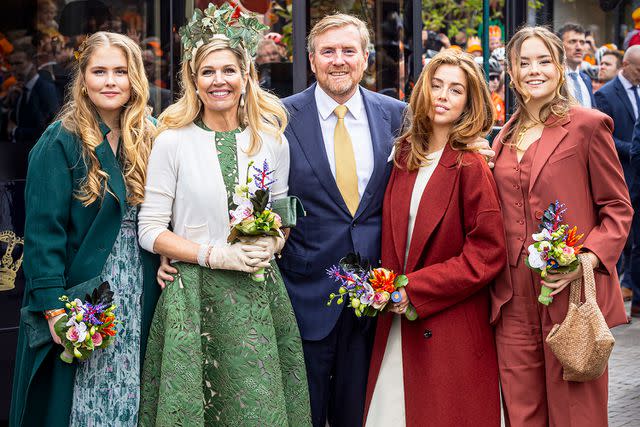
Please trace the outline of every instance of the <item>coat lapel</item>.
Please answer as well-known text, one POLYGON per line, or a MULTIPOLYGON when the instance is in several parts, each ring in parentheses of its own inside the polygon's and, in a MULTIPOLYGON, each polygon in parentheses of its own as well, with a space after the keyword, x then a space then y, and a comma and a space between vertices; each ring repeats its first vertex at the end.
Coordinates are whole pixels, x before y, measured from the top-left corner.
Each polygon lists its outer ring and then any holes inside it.
POLYGON ((626 91, 619 78, 616 75, 616 81, 615 79, 614 87, 619 98, 629 114, 631 119, 635 122, 635 115, 630 101, 626 93, 626 91))
MULTIPOLYGON (((442 156, 431 177, 422 195, 417 213, 405 270, 407 272, 413 271, 420 258, 431 235, 441 220, 448 207, 453 189, 456 181, 455 177, 458 172, 457 161, 459 152, 447 145, 444 150, 442 156)), ((407 190, 410 200, 413 187, 407 190)), ((407 227, 404 234, 408 232, 407 227)), ((408 214, 409 210, 404 211, 408 214)))
POLYGON ((563 118, 559 118, 552 116, 545 122, 545 126, 539 141, 536 153, 532 165, 531 176, 529 186, 529 193, 530 193, 540 173, 546 164, 549 158, 560 144, 568 132, 564 127, 570 120, 570 115, 563 118))
POLYGON ((390 214, 391 218, 391 225, 393 242, 397 259, 397 263, 401 271, 404 266, 406 242, 407 242, 408 222, 412 191, 414 185, 417 177, 417 171, 409 172, 405 169, 397 169, 394 172, 395 178, 391 192, 390 214))
MULTIPOLYGON (((113 152, 105 135, 110 131, 107 126, 101 123, 100 126, 103 136, 103 141, 96 149, 96 155, 102 168, 108 175, 107 185, 109 189, 115 196, 115 198, 120 207, 121 215, 124 215, 126 211, 126 188, 123 175, 113 152)), ((108 193, 104 196, 108 198, 108 193)))
POLYGON ((390 148, 395 137, 391 132, 390 118, 387 112, 383 109, 378 100, 367 91, 360 89, 361 91, 369 125, 374 156, 374 168, 372 174, 359 204, 355 217, 356 218, 367 208, 376 192, 383 191, 385 186, 384 180, 385 176, 387 160, 390 153, 390 148))
POLYGON ((300 146, 311 168, 325 190, 331 197, 337 205, 350 215, 349 211, 338 188, 332 173, 330 167, 323 140, 318 111, 314 95, 316 84, 314 84, 304 91, 305 97, 292 105, 297 113, 291 115, 290 126, 291 130, 295 135, 300 146))

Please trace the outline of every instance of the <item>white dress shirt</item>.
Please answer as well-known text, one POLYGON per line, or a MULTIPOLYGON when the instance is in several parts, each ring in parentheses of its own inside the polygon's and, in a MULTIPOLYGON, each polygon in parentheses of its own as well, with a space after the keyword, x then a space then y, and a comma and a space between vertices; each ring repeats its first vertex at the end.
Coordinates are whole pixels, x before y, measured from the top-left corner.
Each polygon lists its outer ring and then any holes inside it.
MULTIPOLYGON (((152 253, 156 238, 171 225, 174 233, 195 243, 216 246, 225 246, 230 232, 230 216, 226 190, 221 171, 214 139, 214 132, 205 130, 192 123, 184 128, 164 130, 155 139, 148 163, 145 190, 145 199, 138 214, 140 246, 152 253)), ((250 132, 248 128, 236 134, 239 183, 246 183, 248 161, 253 160, 256 167, 261 168, 266 159, 276 181, 271 187, 271 199, 286 197, 288 190, 289 158, 288 143, 283 135, 281 144, 273 136, 261 133, 262 143, 260 150, 250 157, 246 153, 250 140, 250 132)), ((250 191, 256 191, 255 182, 251 182, 250 191)))
POLYGON ((579 98, 574 94, 579 90, 582 96, 583 101, 582 106, 588 108, 592 108, 591 101, 591 95, 588 88, 585 83, 580 74, 580 66, 578 66, 576 70, 572 70, 567 67, 566 69, 565 76, 570 88, 572 93, 577 100, 579 98), (572 72, 577 73, 577 77, 578 87, 576 88, 574 84, 574 81, 570 74, 572 72))
MULTIPOLYGON (((355 156, 359 195, 361 199, 374 169, 374 154, 368 120, 360 89, 344 104, 349 109, 344 119, 345 125, 350 136, 355 156)), ((339 104, 323 91, 317 84, 314 94, 319 116, 324 145, 332 174, 335 180, 335 166, 334 132, 337 120, 334 110, 339 104)))
MULTIPOLYGON (((635 119, 639 118, 638 117, 638 105, 637 105, 633 89, 635 86, 627 79, 623 75, 622 70, 617 74, 625 90, 627 96, 631 103, 633 110, 635 119)), ((638 90, 638 94, 640 97, 640 87, 638 90)))

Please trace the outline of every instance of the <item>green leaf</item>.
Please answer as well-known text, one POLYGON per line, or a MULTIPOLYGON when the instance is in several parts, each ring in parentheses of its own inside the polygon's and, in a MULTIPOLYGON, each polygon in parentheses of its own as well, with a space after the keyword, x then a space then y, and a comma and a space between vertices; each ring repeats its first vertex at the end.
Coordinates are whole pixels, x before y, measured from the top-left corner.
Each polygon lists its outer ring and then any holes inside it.
POLYGON ((409 281, 406 275, 398 275, 395 280, 394 283, 394 285, 396 289, 407 286, 409 282, 409 281))

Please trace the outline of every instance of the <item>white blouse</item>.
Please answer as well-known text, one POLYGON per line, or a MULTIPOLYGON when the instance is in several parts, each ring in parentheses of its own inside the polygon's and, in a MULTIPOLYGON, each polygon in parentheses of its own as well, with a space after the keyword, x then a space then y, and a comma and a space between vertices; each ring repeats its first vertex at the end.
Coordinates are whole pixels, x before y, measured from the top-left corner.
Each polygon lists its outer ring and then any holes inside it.
MULTIPOLYGON (((152 253, 156 238, 170 226, 174 233, 195 243, 216 246, 225 246, 230 230, 230 217, 226 191, 215 145, 215 132, 203 129, 192 123, 184 128, 164 130, 155 139, 148 163, 145 196, 138 216, 140 245, 152 253)), ((252 159, 255 167, 262 168, 265 159, 273 172, 271 176, 275 181, 271 188, 271 196, 273 200, 286 197, 288 192, 289 152, 286 138, 282 135, 282 144, 273 136, 261 132, 262 142, 260 150, 250 157, 245 152, 250 143, 250 132, 248 128, 236 135, 239 182, 245 184, 248 164, 252 159)), ((253 181, 249 186, 252 192, 257 190, 253 181)), ((252 175, 256 172, 251 169, 248 174, 252 175)))

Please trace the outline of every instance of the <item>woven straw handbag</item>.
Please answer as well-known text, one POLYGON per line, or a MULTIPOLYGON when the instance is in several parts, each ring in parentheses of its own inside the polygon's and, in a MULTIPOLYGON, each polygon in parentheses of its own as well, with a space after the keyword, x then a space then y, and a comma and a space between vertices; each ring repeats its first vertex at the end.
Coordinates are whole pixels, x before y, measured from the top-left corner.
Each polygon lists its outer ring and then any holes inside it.
POLYGON ((607 366, 609 357, 613 348, 615 341, 596 302, 596 292, 593 269, 588 256, 580 253, 578 257, 583 266, 585 290, 585 302, 581 303, 581 285, 584 279, 578 279, 571 282, 569 306, 566 317, 562 323, 554 326, 545 340, 563 367, 563 380, 568 381, 584 382, 596 379, 602 375, 607 366))

